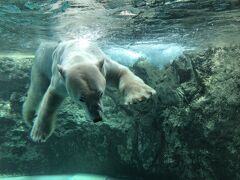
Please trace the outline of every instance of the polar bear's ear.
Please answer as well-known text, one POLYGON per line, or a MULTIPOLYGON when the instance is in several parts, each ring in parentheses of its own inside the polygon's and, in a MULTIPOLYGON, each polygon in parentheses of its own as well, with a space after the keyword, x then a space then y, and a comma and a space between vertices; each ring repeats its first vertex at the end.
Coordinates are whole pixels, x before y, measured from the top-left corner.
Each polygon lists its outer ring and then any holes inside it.
POLYGON ((65 71, 61 65, 57 64, 57 68, 63 79, 65 80, 65 73, 66 75, 65 71))
POLYGON ((104 63, 104 59, 101 59, 97 64, 97 65, 100 70, 101 71, 103 67, 104 63))

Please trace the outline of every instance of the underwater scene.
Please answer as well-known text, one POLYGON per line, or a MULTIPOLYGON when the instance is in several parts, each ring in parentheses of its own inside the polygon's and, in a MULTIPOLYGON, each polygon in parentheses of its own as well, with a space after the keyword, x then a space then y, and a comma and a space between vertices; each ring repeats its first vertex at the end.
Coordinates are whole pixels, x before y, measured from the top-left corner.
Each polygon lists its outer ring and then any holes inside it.
POLYGON ((0 0, 0 179, 7 180, 193 180, 240 180, 240 0, 41 0, 0 0))

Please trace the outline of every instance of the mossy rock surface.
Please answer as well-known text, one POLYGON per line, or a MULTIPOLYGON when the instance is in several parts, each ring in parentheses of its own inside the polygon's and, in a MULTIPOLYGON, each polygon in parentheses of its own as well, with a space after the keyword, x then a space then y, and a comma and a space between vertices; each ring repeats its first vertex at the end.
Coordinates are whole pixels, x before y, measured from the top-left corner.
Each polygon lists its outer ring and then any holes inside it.
POLYGON ((95 124, 87 119, 83 110, 67 98, 59 110, 56 130, 46 143, 33 143, 28 136, 30 131, 21 119, 21 108, 29 83, 30 70, 32 59, 26 59, 18 60, 6 58, 0 58, 1 67, 6 67, 0 70, 1 76, 0 81, 6 83, 0 91, 0 120, 1 126, 0 135, 0 173, 5 174, 22 174, 26 175, 37 174, 51 174, 84 172, 99 173, 114 175, 132 175, 155 179, 208 179, 239 179, 240 155, 240 133, 239 129, 240 109, 240 80, 239 45, 222 48, 212 48, 199 52, 195 51, 187 52, 165 68, 159 69, 142 60, 133 65, 132 70, 146 82, 156 89, 157 95, 148 101, 130 106, 124 106, 118 92, 112 89, 107 92, 103 102, 105 106, 105 122, 95 124))

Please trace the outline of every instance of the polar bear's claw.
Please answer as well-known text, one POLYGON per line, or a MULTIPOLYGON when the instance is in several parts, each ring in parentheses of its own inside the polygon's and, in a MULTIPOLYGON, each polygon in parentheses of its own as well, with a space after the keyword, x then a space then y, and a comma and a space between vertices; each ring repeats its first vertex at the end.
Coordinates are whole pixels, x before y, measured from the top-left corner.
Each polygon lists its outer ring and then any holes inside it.
POLYGON ((152 96, 156 94, 156 91, 150 87, 145 84, 143 84, 139 89, 133 90, 129 92, 128 93, 126 96, 124 105, 134 104, 140 102, 141 102, 148 99, 152 96))
POLYGON ((41 125, 41 123, 37 123, 35 122, 31 131, 31 132, 30 136, 33 141, 38 142, 46 142, 46 141, 50 135, 49 127, 48 129, 45 124, 45 126, 41 125))

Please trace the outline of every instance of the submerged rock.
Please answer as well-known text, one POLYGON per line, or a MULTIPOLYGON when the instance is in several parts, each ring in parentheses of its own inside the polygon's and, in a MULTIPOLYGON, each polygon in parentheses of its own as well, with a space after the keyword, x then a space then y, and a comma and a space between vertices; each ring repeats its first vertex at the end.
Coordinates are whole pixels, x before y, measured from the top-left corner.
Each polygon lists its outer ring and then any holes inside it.
POLYGON ((55 174, 83 172, 96 173, 121 176, 138 176, 150 179, 239 179, 240 154, 240 126, 239 122, 240 116, 240 66, 239 62, 240 52, 240 46, 231 46, 223 48, 212 48, 199 52, 193 51, 185 53, 171 64, 162 69, 155 67, 143 60, 136 62, 132 68, 134 72, 150 85, 156 89, 157 95, 148 101, 130 106, 124 106, 117 90, 110 89, 104 99, 105 111, 105 122, 95 124, 87 119, 83 110, 71 102, 70 98, 65 101, 58 113, 58 124, 55 132, 46 143, 33 143, 29 138, 29 130, 23 122, 21 115, 21 108, 29 81, 31 59, 16 60, 9 58, 1 58, 0 81, 1 85, 0 96, 0 120, 1 126, 0 135, 0 174, 22 174, 26 175, 37 174, 55 174))

